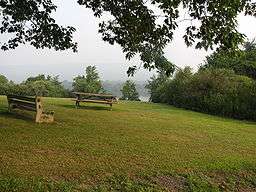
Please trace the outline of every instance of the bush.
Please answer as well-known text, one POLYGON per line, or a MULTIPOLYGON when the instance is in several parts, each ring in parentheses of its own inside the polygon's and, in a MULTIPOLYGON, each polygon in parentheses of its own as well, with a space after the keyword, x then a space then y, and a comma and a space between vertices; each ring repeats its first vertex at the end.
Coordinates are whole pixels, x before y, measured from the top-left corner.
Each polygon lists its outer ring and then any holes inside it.
MULTIPOLYGON (((150 91, 155 97, 157 94, 158 100, 154 98, 153 102, 167 103, 175 106, 202 112, 213 114, 241 119, 247 119, 256 120, 256 84, 254 80, 246 76, 236 75, 233 71, 225 69, 213 69, 201 70, 193 75, 188 67, 183 70, 181 70, 176 73, 173 79, 167 79, 162 84, 150 91)), ((150 84, 155 84, 151 80, 150 84)))

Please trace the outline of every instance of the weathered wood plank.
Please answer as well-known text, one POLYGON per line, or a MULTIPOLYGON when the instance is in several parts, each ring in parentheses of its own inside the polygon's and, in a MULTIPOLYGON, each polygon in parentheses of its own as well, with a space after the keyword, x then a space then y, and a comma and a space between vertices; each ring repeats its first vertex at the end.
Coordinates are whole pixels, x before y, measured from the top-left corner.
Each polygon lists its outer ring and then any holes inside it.
POLYGON ((35 102, 33 103, 25 101, 18 100, 14 99, 9 99, 9 101, 10 103, 19 105, 28 106, 28 107, 36 109, 36 105, 35 102))
POLYGON ((73 101, 80 102, 84 102, 97 103, 107 104, 111 104, 114 102, 101 100, 96 100, 82 99, 83 100, 72 99, 73 101))
POLYGON ((21 96, 11 95, 7 95, 7 98, 12 99, 23 100, 24 101, 35 102, 36 101, 36 97, 31 97, 21 96))
POLYGON ((117 97, 110 94, 98 94, 90 93, 76 92, 72 92, 76 95, 89 96, 95 96, 106 97, 110 98, 108 97, 112 98, 116 98, 117 97))
POLYGON ((11 107, 14 109, 19 108, 17 109, 32 111, 36 112, 37 111, 36 108, 32 108, 32 107, 20 104, 11 104, 11 107))

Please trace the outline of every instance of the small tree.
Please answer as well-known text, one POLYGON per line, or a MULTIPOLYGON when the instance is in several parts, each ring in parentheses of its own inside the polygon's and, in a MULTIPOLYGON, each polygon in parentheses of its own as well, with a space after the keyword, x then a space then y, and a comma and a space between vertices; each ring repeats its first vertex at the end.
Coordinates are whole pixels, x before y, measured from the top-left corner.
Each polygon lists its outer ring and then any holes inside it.
POLYGON ((105 91, 103 89, 102 83, 99 76, 97 71, 96 70, 96 66, 88 66, 86 69, 86 74, 82 76, 78 76, 75 78, 74 79, 73 86, 73 90, 76 91, 80 92, 97 93, 105 91))
POLYGON ((8 88, 9 81, 8 80, 5 76, 1 75, 0 76, 0 95, 2 95, 6 94, 6 92, 8 88))
POLYGON ((135 83, 130 80, 127 80, 124 84, 121 90, 122 94, 122 98, 120 99, 126 100, 137 101, 141 100, 139 98, 139 95, 136 89, 135 84, 135 83))
POLYGON ((149 91, 150 95, 150 99, 149 100, 156 103, 160 102, 161 94, 165 93, 160 89, 163 89, 165 84, 169 79, 169 77, 167 76, 165 71, 160 69, 158 72, 157 76, 154 75, 154 76, 150 78, 150 79, 145 87, 149 91))

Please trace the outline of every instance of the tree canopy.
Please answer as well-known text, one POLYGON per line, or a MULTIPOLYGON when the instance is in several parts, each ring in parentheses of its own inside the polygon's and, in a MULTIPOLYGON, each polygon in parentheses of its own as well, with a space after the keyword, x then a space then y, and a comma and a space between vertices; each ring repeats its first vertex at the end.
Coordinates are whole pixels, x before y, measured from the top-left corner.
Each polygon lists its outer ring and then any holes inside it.
POLYGON ((243 49, 242 49, 237 52, 237 54, 233 54, 232 52, 228 52, 224 50, 219 51, 215 52, 211 55, 206 57, 206 59, 205 64, 200 68, 202 69, 215 68, 223 68, 233 70, 236 74, 243 75, 256 79, 256 43, 254 39, 253 41, 244 43, 243 49))
POLYGON ((139 97, 139 93, 137 92, 136 87, 134 82, 130 80, 127 80, 124 84, 121 90, 122 94, 122 95, 121 99, 126 100, 136 101, 140 101, 139 97))
MULTIPOLYGON (((99 24, 99 31, 102 35, 103 40, 111 44, 118 43, 122 48, 128 60, 138 54, 140 55, 144 67, 149 69, 158 68, 156 61, 163 53, 163 49, 173 38, 174 32, 182 21, 186 20, 190 21, 183 37, 187 46, 195 45, 196 48, 213 48, 214 44, 222 49, 230 49, 235 50, 244 39, 244 35, 237 31, 237 18, 238 14, 242 13, 246 15, 256 16, 256 4, 254 0, 229 0, 225 1, 221 0, 208 1, 202 0, 172 0, 168 1, 164 0, 77 0, 81 6, 91 9, 96 17, 104 18, 104 13, 108 13, 112 15, 111 19, 103 21, 99 24), (186 12, 187 18, 179 11, 182 7, 186 12)), ((21 43, 28 42, 37 48, 53 48, 57 50, 71 49, 77 51, 77 45, 72 39, 75 29, 69 26, 65 27, 58 25, 52 17, 51 13, 57 9, 51 0, 0 0, 0 32, 14 35, 6 42, 1 42, 0 46, 4 50, 16 48, 21 43)), ((132 74, 137 67, 132 67, 128 72, 132 74)))
POLYGON ((26 42, 28 42, 33 46, 37 48, 53 48, 57 50, 73 49, 75 52, 77 49, 77 44, 73 42, 72 38, 75 28, 69 26, 67 27, 63 27, 57 24, 51 15, 55 11, 57 7, 53 4, 51 0, 0 0, 0 34, 9 34, 8 39, 5 43, 0 41, 0 47, 4 50, 13 49, 26 42))
POLYGON ((80 75, 75 78, 74 77, 73 87, 74 91, 89 93, 99 93, 104 91, 103 88, 102 83, 100 79, 99 75, 96 69, 96 66, 88 66, 85 71, 85 75, 81 76, 80 75))

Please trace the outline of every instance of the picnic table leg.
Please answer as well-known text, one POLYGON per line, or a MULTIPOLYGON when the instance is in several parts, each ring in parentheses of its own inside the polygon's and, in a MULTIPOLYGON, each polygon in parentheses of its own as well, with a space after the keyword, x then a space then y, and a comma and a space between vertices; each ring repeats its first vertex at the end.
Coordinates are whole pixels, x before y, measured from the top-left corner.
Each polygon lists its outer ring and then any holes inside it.
POLYGON ((79 101, 76 101, 76 108, 78 108, 80 106, 79 101))
POLYGON ((112 112, 112 102, 110 105, 110 109, 112 112))
POLYGON ((76 98, 76 107, 77 109, 80 105, 80 101, 79 103, 80 97, 80 95, 77 95, 76 98))
POLYGON ((11 112, 11 105, 9 99, 7 97, 8 103, 8 111, 11 112))

